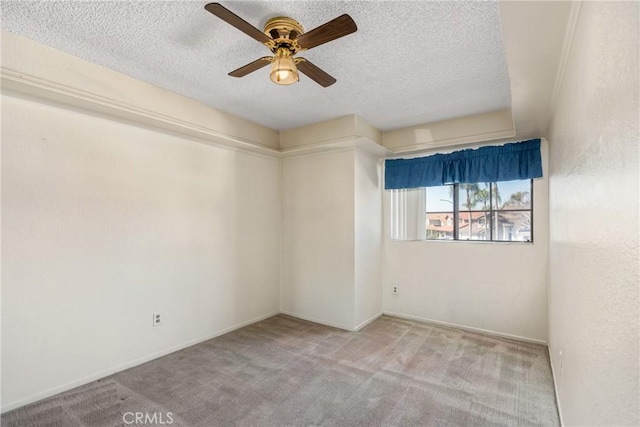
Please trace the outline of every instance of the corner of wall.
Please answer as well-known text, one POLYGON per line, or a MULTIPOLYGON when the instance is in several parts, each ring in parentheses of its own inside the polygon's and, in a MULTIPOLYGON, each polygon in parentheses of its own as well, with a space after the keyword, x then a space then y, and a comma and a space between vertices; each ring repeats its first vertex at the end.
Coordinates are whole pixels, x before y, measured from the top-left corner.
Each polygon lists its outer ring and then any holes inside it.
POLYGON ((548 111, 549 111, 546 123, 545 135, 549 135, 552 120, 555 114, 558 99, 564 80, 566 67, 571 51, 574 36, 582 4, 582 0, 575 0, 571 2, 571 10, 570 10, 561 53, 560 58, 548 111))

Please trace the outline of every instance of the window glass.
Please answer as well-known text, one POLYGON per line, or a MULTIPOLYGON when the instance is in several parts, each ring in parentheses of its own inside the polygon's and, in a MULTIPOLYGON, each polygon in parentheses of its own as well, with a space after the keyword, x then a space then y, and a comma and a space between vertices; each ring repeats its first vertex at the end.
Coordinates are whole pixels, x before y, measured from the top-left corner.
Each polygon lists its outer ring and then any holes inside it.
POLYGON ((498 210, 513 209, 530 209, 531 205, 531 185, 529 180, 524 181, 514 181, 498 182, 494 184, 493 199, 493 208, 498 210))
POLYGON ((426 240, 473 240, 496 241, 532 241, 532 179, 515 181, 488 183, 465 183, 426 188, 425 206, 426 216, 426 240))
POLYGON ((428 187, 426 193, 426 210, 430 212, 446 212, 453 211, 453 185, 444 185, 446 186, 428 187))
POLYGON ((452 240, 454 237, 454 216, 453 212, 444 212, 440 213, 427 213, 426 217, 427 223, 426 239, 431 240, 452 240))
POLYGON ((487 211, 474 211, 468 212, 459 212, 459 240, 491 240, 491 212, 487 211))
POLYGON ((489 197, 489 183, 476 183, 472 184, 458 184, 459 192, 459 196, 458 207, 460 211, 464 211, 485 209, 489 209, 490 198, 489 197))
POLYGON ((452 240, 454 237, 454 213, 453 209, 454 203, 453 201, 454 197, 453 193, 454 189, 454 185, 445 185, 447 186, 430 187, 426 189, 426 239, 431 240, 452 240))
POLYGON ((495 230, 496 236, 493 240, 508 241, 531 241, 531 213, 528 211, 517 211, 512 210, 506 211, 498 212, 496 216, 496 225, 495 230))

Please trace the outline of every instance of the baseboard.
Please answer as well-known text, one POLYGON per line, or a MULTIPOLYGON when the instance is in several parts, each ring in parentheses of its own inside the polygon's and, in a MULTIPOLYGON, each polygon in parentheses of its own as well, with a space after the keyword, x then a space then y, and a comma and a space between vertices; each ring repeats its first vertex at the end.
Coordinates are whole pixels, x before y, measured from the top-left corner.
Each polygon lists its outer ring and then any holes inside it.
POLYGON ((515 335, 503 333, 485 329, 473 327, 437 320, 404 314, 385 311, 384 315, 395 317, 443 326, 466 330, 473 332, 505 338, 530 343, 538 344, 546 346, 548 345, 547 341, 515 335))
MULTIPOLYGON (((350 328, 337 323, 329 322, 287 311, 276 311, 237 324, 208 335, 194 339, 124 363, 116 366, 84 377, 57 387, 52 388, 29 397, 17 400, 2 406, 1 412, 3 413, 72 389, 136 366, 183 349, 190 346, 200 343, 274 316, 280 314, 336 328, 353 332, 360 330, 382 315, 386 315, 399 318, 467 330, 480 333, 537 344, 548 345, 545 341, 508 334, 446 322, 431 319, 391 312, 381 312, 369 318, 354 328, 350 328)), ((560 421, 563 426, 561 407, 558 397, 555 373, 552 360, 550 354, 550 361, 560 421)))
POLYGON ((280 313, 291 317, 319 324, 336 328, 353 332, 356 329, 340 324, 326 321, 318 319, 308 316, 302 315, 295 313, 281 310, 280 313))
POLYGON ((131 360, 99 372, 92 374, 71 382, 47 390, 28 397, 14 401, 2 406, 1 412, 3 413, 38 401, 89 383, 108 376, 175 352, 191 346, 225 334, 249 325, 277 315, 280 311, 276 311, 237 324, 208 335, 184 342, 178 345, 167 348, 142 357, 131 360))
POLYGON ((382 311, 372 316, 360 324, 356 326, 353 330, 354 331, 358 331, 360 330, 377 319, 378 318, 383 315, 383 312, 382 311))
POLYGON ((344 330, 352 332, 356 332, 360 330, 378 318, 383 315, 383 311, 378 313, 365 320, 365 321, 354 327, 348 327, 337 323, 329 322, 311 317, 290 312, 284 311, 280 311, 281 314, 291 317, 311 322, 344 330))
POLYGON ((549 344, 548 346, 549 358, 552 376, 554 388, 556 405, 558 410, 558 414, 561 427, 565 425, 563 421, 561 406, 559 398, 558 389, 558 384, 553 362, 551 345, 549 344))

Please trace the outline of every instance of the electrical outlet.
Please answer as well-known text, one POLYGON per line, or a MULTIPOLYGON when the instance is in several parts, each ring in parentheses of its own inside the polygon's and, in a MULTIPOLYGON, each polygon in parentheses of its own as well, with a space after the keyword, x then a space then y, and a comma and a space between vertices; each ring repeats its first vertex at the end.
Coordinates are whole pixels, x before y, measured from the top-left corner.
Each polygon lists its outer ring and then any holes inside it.
POLYGON ((154 313, 153 316, 153 326, 160 326, 161 324, 161 317, 160 313, 154 313))
POLYGON ((399 293, 399 286, 397 285, 393 285, 392 288, 392 294, 394 295, 398 295, 399 293))

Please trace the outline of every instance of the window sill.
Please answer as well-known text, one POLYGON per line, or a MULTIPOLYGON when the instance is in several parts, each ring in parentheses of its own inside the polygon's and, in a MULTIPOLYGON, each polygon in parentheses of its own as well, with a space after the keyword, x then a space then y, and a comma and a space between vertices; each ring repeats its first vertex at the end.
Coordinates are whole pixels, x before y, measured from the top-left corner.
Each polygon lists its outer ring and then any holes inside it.
POLYGON ((392 242, 434 242, 439 243, 443 242, 450 243, 463 243, 482 244, 515 245, 532 245, 535 243, 532 241, 498 241, 476 240, 432 240, 422 239, 406 240, 388 239, 392 242))

